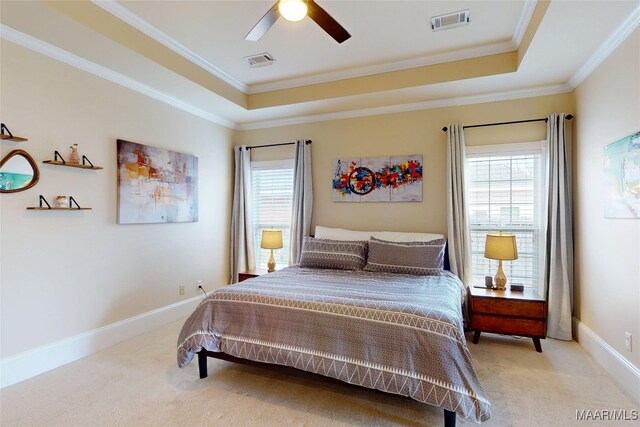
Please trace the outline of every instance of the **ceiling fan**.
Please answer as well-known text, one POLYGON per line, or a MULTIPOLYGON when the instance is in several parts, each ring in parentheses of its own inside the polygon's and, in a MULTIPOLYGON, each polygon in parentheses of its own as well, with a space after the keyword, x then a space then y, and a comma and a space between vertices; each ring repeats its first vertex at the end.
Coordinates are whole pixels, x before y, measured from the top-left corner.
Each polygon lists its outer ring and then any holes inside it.
POLYGON ((268 11, 255 25, 247 35, 244 40, 257 41, 262 38, 281 15, 286 19, 292 21, 299 21, 307 15, 315 22, 326 32, 340 44, 351 37, 351 36, 339 23, 313 0, 279 0, 268 11))

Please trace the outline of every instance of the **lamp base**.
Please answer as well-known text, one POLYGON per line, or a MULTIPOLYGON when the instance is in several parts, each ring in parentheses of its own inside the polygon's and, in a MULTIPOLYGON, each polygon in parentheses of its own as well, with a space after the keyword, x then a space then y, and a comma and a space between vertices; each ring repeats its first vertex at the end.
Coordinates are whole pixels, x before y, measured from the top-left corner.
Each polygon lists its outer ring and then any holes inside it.
POLYGON ((267 265, 268 269, 268 273, 274 272, 276 264, 273 252, 273 249, 271 249, 270 252, 270 257, 269 257, 267 265))
POLYGON ((505 290, 506 288, 507 279, 502 267, 502 260, 499 260, 499 263, 498 270, 494 278, 495 282, 495 289, 500 290, 505 290))

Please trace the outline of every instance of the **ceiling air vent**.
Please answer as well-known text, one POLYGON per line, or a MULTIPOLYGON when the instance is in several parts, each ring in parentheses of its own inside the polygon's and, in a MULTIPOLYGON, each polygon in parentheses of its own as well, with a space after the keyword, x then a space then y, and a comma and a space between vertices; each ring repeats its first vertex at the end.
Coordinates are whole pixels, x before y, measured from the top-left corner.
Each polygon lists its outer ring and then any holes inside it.
POLYGON ((273 64, 275 62, 275 58, 270 54, 265 52, 266 53, 262 53, 245 57, 244 58, 248 63, 251 68, 261 67, 273 64))
POLYGON ((431 22, 432 30, 436 31, 448 29, 468 24, 470 20, 470 11, 471 10, 467 9, 462 11, 431 17, 431 22))

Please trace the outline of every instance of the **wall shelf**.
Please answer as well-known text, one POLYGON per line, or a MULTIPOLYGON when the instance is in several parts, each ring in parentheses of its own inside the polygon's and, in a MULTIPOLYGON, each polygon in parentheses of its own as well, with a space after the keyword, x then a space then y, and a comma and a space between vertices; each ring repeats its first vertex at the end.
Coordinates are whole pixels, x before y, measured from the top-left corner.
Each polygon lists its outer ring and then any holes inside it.
POLYGON ((80 207, 76 200, 71 196, 69 196, 69 207, 52 207, 42 195, 39 195, 39 206, 29 207, 25 208, 28 210, 42 210, 46 211, 53 210, 68 210, 66 211, 92 210, 92 208, 80 207))
POLYGON ((59 161, 51 160, 46 160, 42 163, 62 166, 79 168, 84 169, 100 170, 104 168, 103 167, 90 165, 82 164, 73 164, 59 161))
POLYGON ((9 130, 4 123, 0 123, 0 140, 6 141, 23 142, 28 141, 28 139, 26 138, 15 136, 9 130))
POLYGON ((78 208, 74 207, 28 207, 25 209, 30 210, 43 210, 47 211, 52 210, 69 210, 73 211, 86 210, 92 210, 92 208, 88 208, 82 207, 78 208))
POLYGON ((46 160, 42 162, 45 164, 49 164, 61 166, 71 167, 85 169, 100 170, 104 168, 99 166, 94 166, 92 162, 84 155, 82 157, 82 163, 70 163, 64 160, 58 151, 54 151, 54 160, 46 160))

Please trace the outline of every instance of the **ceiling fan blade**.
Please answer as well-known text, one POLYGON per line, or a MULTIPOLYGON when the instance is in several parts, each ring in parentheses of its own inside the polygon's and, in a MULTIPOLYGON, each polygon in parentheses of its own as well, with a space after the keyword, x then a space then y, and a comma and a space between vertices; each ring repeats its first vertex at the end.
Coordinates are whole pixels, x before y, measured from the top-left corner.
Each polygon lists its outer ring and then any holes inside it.
POLYGON ((351 36, 334 18, 312 0, 307 0, 308 12, 308 16, 314 21, 326 32, 339 43, 341 43, 350 38, 351 36))
POLYGON ((280 17, 280 13, 278 9, 278 2, 276 2, 272 8, 260 19, 246 36, 245 40, 253 41, 257 41, 261 39, 276 21, 280 17))

